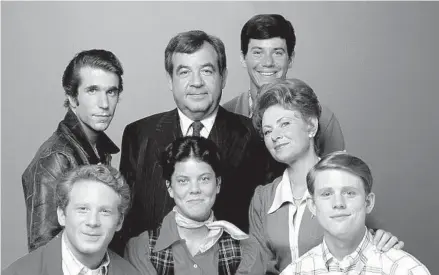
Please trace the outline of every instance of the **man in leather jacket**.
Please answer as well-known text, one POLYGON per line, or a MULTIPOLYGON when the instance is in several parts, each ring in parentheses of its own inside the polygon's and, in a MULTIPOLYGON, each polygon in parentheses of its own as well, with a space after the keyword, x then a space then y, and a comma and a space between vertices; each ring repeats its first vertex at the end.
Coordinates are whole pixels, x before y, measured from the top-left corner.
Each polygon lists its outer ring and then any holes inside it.
POLYGON ((123 70, 121 63, 113 53, 105 50, 94 49, 80 52, 70 61, 63 74, 62 82, 66 97, 64 105, 67 109, 67 113, 52 136, 41 145, 32 161, 22 175, 22 182, 27 212, 27 222, 28 250, 32 251, 48 242, 59 233, 62 229, 58 222, 54 197, 57 181, 62 174, 77 166, 100 163, 109 165, 111 161, 111 154, 119 153, 119 149, 104 132, 108 127, 113 117, 123 86, 122 78, 123 70))

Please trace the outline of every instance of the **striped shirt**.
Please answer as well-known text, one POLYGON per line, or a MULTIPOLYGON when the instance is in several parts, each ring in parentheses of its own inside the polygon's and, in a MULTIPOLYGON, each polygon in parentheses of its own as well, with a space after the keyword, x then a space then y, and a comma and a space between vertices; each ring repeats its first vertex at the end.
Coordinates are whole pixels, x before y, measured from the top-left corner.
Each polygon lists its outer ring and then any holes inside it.
POLYGON ((333 256, 326 245, 325 240, 320 244, 306 253, 294 263, 289 265, 280 275, 320 275, 329 274, 360 275, 430 275, 429 271, 423 264, 410 254, 401 250, 392 248, 386 252, 379 251, 372 242, 373 238, 372 234, 367 229, 365 235, 356 250, 352 253, 344 258, 340 261, 333 256))

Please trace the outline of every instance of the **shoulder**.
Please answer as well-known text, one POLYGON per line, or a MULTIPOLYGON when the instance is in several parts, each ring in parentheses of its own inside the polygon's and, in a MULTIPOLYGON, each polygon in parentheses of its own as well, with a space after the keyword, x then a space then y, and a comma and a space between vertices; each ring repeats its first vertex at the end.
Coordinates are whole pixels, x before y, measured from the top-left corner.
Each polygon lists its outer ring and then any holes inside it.
POLYGON ((110 258, 111 267, 113 270, 114 274, 138 274, 138 272, 133 265, 126 260, 121 257, 114 252, 110 250, 108 251, 110 258))
POLYGON ((176 109, 170 111, 154 114, 150 116, 140 119, 129 124, 125 127, 125 131, 133 132, 150 132, 155 131, 157 125, 164 117, 174 115, 174 111, 176 115, 176 109))
POLYGON ((327 106, 322 104, 321 107, 321 111, 320 122, 323 124, 327 124, 331 121, 333 120, 337 120, 337 119, 333 111, 327 106))
POLYGON ((294 262, 297 263, 301 263, 309 261, 310 259, 313 260, 320 258, 324 259, 323 258, 322 249, 322 243, 320 243, 309 250, 301 256, 294 262))
POLYGON ((239 94, 238 96, 234 97, 234 98, 227 102, 222 105, 225 109, 231 112, 234 112, 236 107, 236 105, 240 96, 239 94))
POLYGON ((253 127, 251 119, 245 116, 231 112, 220 106, 220 108, 218 112, 217 119, 219 122, 225 124, 227 128, 233 131, 242 133, 243 134, 256 134, 256 132, 253 127))
POLYGON ((322 114, 331 115, 335 114, 333 112, 327 105, 321 104, 321 108, 322 114))
POLYGON ((122 150, 124 150, 124 145, 128 145, 135 148, 141 144, 150 144, 150 140, 159 140, 165 135, 171 134, 165 129, 173 129, 173 127, 163 127, 170 124, 175 124, 177 116, 177 110, 175 109, 170 111, 166 112, 159 113, 140 119, 129 124, 125 127, 122 138, 122 150))
POLYGON ((43 264, 42 259, 43 261, 43 251, 45 246, 43 246, 22 257, 13 263, 1 273, 7 275, 16 274, 20 274, 24 275, 31 274, 39 274, 38 272, 41 268, 43 264))
POLYGON ((276 189, 280 182, 282 178, 282 176, 280 176, 270 183, 265 185, 261 185, 257 186, 254 192, 253 198, 252 201, 252 207, 255 208, 262 208, 267 210, 263 212, 267 212, 272 203, 273 202, 276 191, 276 189))
POLYGON ((150 235, 148 230, 135 237, 130 238, 126 246, 126 250, 125 254, 128 255, 145 255, 149 249, 150 235))
POLYGON ((417 274, 421 275, 426 274, 430 274, 427 268, 417 259, 409 253, 402 250, 398 249, 391 248, 390 250, 381 254, 381 263, 383 271, 387 271, 394 270, 397 272, 394 274, 417 274))
POLYGON ((308 251, 291 264, 288 266, 289 270, 296 272, 295 274, 310 273, 314 274, 325 273, 327 272, 325 262, 322 253, 322 243, 314 247, 308 251))
POLYGON ((73 151, 73 146, 71 141, 67 138, 65 133, 64 132, 60 130, 62 126, 61 124, 56 131, 46 140, 44 141, 37 151, 34 158, 37 159, 44 158, 50 156, 51 154, 58 153, 72 153, 73 151))
MULTIPOLYGON (((241 240, 239 241, 244 257, 247 253, 248 254, 255 256, 260 254, 258 253, 261 253, 261 248, 257 240, 253 235, 248 235, 250 236, 246 239, 241 240)), ((256 257, 252 257, 253 259, 256 257)))
POLYGON ((127 246, 136 247, 148 245, 150 237, 150 232, 151 231, 147 230, 135 237, 130 238, 128 242, 127 246))
POLYGON ((262 258, 262 249, 258 242, 254 237, 250 235, 249 238, 240 241, 241 255, 241 259, 237 274, 265 274, 265 269, 264 262, 262 258))
POLYGON ((265 185, 261 185, 256 188, 255 192, 255 196, 257 195, 261 197, 268 198, 273 198, 275 194, 277 188, 282 179, 282 175, 275 179, 270 183, 265 185))
POLYGON ((34 158, 24 172, 22 176, 26 178, 30 176, 33 178, 35 173, 39 174, 41 171, 60 172, 65 169, 72 167, 76 165, 76 161, 74 156, 73 149, 66 145, 64 150, 52 148, 47 148, 41 152, 37 152, 34 158))

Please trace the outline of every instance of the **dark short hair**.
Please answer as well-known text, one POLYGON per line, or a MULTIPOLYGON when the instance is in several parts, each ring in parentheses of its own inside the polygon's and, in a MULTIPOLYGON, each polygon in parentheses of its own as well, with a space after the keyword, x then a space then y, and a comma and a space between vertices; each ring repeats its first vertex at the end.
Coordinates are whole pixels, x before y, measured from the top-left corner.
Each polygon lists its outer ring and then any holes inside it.
POLYGON ((165 68, 168 74, 172 77, 173 73, 173 66, 172 57, 174 53, 180 53, 191 54, 199 50, 204 44, 206 42, 213 46, 218 56, 218 66, 220 75, 223 76, 226 69, 227 68, 225 48, 224 44, 219 38, 212 35, 209 35, 203 31, 199 30, 193 30, 185 32, 179 33, 170 40, 165 50, 165 68))
POLYGON ((268 39, 278 37, 285 39, 287 47, 288 56, 291 58, 295 48, 296 42, 296 38, 294 29, 290 21, 286 20, 282 15, 276 14, 261 14, 253 16, 249 21, 246 22, 241 31, 241 51, 244 56, 248 53, 248 47, 250 39, 268 39))
POLYGON ((110 187, 118 194, 121 199, 118 209, 121 219, 125 216, 129 209, 131 198, 130 190, 124 178, 118 170, 110 166, 100 165, 85 165, 74 168, 63 175, 57 183, 55 196, 56 206, 65 211, 70 199, 70 192, 76 183, 86 180, 96 181, 104 184, 110 187))
MULTIPOLYGON (((279 105, 286 109, 295 110, 299 111, 304 119, 306 120, 313 117, 320 119, 321 111, 321 107, 316 95, 311 87, 301 80, 297 79, 277 79, 272 82, 262 86, 257 98, 254 107, 252 120, 255 128, 263 137, 262 128, 262 119, 265 112, 268 108, 275 105, 279 105)), ((317 141, 320 133, 319 127, 314 138, 314 148, 317 154, 319 152, 318 143, 317 141)))
MULTIPOLYGON (((119 80, 119 84, 118 91, 119 95, 123 90, 123 83, 122 76, 124 72, 121 64, 117 57, 111 52, 106 50, 98 49, 93 49, 91 50, 83 51, 75 55, 75 57, 70 61, 65 70, 62 79, 62 84, 66 95, 76 99, 78 94, 78 88, 80 84, 81 78, 79 73, 81 68, 86 67, 96 68, 111 72, 116 74, 119 80)), ((69 107, 69 102, 67 98, 64 103, 65 108, 69 107)))
POLYGON ((317 173, 321 171, 334 169, 339 170, 345 171, 357 176, 362 179, 366 195, 370 194, 372 188, 373 182, 373 178, 370 169, 366 163, 361 159, 343 151, 337 151, 324 156, 308 173, 306 178, 308 190, 311 195, 314 195, 314 184, 317 173))
POLYGON ((176 163, 184 161, 190 158, 194 158, 210 165, 214 172, 216 177, 222 177, 222 170, 221 159, 218 148, 214 142, 203 137, 191 136, 187 136, 185 137, 179 138, 167 146, 162 154, 161 161, 161 165, 163 168, 163 178, 168 181, 171 181, 171 178, 174 172, 176 163))

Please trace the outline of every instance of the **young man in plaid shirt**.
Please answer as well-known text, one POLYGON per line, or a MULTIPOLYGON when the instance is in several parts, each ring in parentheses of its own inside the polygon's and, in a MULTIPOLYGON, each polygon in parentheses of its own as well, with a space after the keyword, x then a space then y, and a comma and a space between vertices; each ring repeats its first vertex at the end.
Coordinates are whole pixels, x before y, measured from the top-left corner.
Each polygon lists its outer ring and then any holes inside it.
POLYGON ((323 242, 306 253, 295 262, 290 265, 280 275, 295 274, 325 274, 372 275, 376 274, 385 275, 429 275, 430 273, 424 265, 409 253, 393 248, 386 252, 379 251, 372 241, 373 237, 365 225, 366 214, 370 213, 374 207, 375 195, 371 191, 373 179, 369 167, 360 159, 344 152, 335 152, 326 156, 308 173, 307 180, 308 190, 312 198, 308 200, 308 206, 310 210, 317 218, 324 231, 324 238, 323 242))

